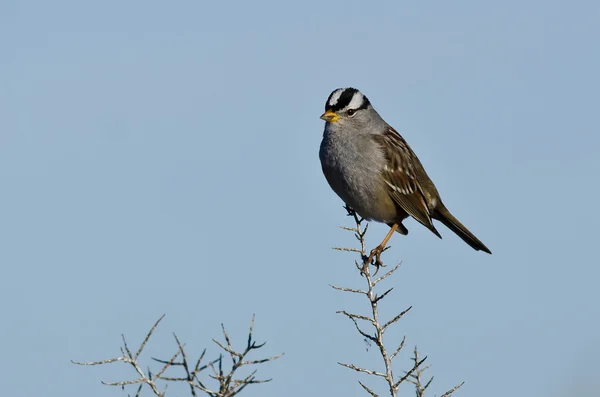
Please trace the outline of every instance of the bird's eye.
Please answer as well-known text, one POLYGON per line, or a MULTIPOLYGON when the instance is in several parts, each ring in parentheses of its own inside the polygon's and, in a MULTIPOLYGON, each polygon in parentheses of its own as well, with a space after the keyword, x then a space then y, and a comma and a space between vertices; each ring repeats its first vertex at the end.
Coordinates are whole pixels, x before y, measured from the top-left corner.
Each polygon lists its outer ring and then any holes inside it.
POLYGON ((356 110, 354 109, 348 109, 347 113, 349 116, 353 116, 356 112, 356 110))

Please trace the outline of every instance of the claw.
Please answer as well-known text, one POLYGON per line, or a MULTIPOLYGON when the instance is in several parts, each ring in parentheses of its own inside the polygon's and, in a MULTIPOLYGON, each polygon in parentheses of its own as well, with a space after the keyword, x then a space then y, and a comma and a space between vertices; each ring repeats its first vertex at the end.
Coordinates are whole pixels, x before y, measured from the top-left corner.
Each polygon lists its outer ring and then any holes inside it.
POLYGON ((385 264, 381 261, 380 257, 381 253, 385 250, 380 250, 376 255, 374 266, 376 267, 376 269, 373 275, 374 276, 376 276, 378 272, 381 267, 385 267, 385 264))
POLYGON ((380 267, 386 267, 383 263, 380 258, 381 252, 385 251, 385 247, 379 246, 371 250, 369 257, 364 258, 363 266, 360 274, 366 274, 369 265, 372 265, 376 267, 375 273, 372 275, 375 276, 378 272, 380 267))

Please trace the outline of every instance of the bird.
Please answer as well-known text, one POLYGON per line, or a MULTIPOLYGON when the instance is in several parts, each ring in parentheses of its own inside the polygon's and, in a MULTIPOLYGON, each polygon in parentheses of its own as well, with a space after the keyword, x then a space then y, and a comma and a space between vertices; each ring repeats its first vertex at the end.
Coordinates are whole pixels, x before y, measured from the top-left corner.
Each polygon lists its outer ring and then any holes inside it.
POLYGON ((345 203, 350 208, 364 219, 384 223, 391 227, 381 244, 372 250, 365 262, 366 267, 375 257, 377 266, 381 265, 380 255, 394 232, 406 235, 409 231, 401 222, 410 216, 441 238, 440 234, 432 221, 438 220, 474 249, 491 254, 490 250, 449 211, 442 201, 437 189, 414 152, 401 135, 382 118, 372 105, 367 97, 356 88, 349 87, 335 89, 329 96, 325 105, 325 112, 319 117, 326 122, 319 152, 320 161, 325 178, 332 189, 345 203))

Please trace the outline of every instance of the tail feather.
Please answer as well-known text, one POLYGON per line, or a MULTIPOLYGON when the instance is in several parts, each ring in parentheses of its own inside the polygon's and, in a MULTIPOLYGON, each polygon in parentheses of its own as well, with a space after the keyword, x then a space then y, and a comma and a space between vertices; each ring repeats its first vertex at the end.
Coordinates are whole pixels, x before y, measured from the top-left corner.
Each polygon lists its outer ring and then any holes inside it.
POLYGON ((491 251, 457 219, 444 207, 437 209, 435 214, 433 217, 441 222, 474 249, 478 251, 480 250, 485 252, 491 255, 491 251))

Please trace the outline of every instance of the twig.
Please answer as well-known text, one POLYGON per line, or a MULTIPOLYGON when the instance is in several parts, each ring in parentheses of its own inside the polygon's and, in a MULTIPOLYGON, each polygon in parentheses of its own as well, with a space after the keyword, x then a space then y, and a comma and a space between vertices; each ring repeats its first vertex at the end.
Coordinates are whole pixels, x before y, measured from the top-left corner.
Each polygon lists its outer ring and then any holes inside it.
MULTIPOLYGON (((368 224, 362 227, 363 220, 351 209, 346 207, 348 213, 355 221, 356 227, 342 227, 342 229, 353 232, 359 243, 359 248, 353 248, 335 247, 336 250, 356 253, 360 254, 361 262, 355 261, 355 265, 366 282, 366 289, 358 289, 329 285, 334 289, 355 294, 364 295, 369 299, 370 307, 369 315, 356 314, 341 310, 336 312, 349 318, 353 323, 358 333, 367 340, 371 341, 377 346, 383 362, 385 371, 381 372, 364 368, 351 364, 338 362, 338 364, 358 372, 385 379, 391 397, 397 397, 400 384, 406 381, 414 384, 417 397, 423 397, 425 391, 433 381, 432 377, 424 386, 421 382, 422 374, 428 367, 423 365, 427 357, 421 359, 415 346, 413 364, 409 371, 405 371, 403 376, 395 378, 392 368, 392 362, 402 350, 405 344, 406 337, 403 337, 401 342, 390 356, 384 344, 384 333, 392 325, 399 321, 413 306, 407 308, 386 322, 381 321, 378 306, 380 302, 392 292, 393 288, 389 288, 381 294, 375 293, 375 287, 399 269, 401 262, 379 277, 375 279, 380 263, 372 263, 367 255, 365 236, 368 224), (359 320, 365 322, 372 327, 372 332, 367 332, 358 325, 359 320), (375 266, 375 272, 371 275, 371 266, 375 266)), ((372 389, 359 382, 362 388, 373 397, 379 397, 372 389)), ((445 393, 442 397, 447 397, 462 385, 462 384, 445 393)))
POLYGON ((216 359, 201 365, 206 353, 205 348, 193 367, 190 368, 187 355, 184 349, 185 345, 181 343, 177 336, 173 334, 178 349, 169 360, 151 358, 156 362, 164 364, 154 375, 149 368, 146 375, 139 364, 138 359, 158 325, 164 317, 164 314, 151 328, 135 354, 131 352, 124 336, 122 336, 123 341, 122 356, 100 361, 81 362, 71 361, 78 365, 101 365, 120 361, 130 364, 139 376, 133 380, 114 382, 101 382, 106 385, 122 387, 139 384, 135 395, 139 396, 144 385, 148 385, 155 395, 161 397, 165 396, 167 388, 166 384, 162 391, 158 388, 157 381, 172 382, 183 382, 189 385, 192 397, 197 397, 197 389, 213 397, 232 397, 238 394, 248 385, 268 382, 272 379, 259 380, 255 378, 256 369, 248 375, 240 379, 233 377, 239 369, 244 366, 260 364, 280 358, 283 354, 266 358, 254 359, 247 359, 250 352, 262 348, 266 343, 257 344, 253 339, 254 314, 251 322, 247 341, 245 349, 241 352, 234 349, 230 338, 223 324, 222 329, 225 342, 213 341, 224 351, 229 354, 232 362, 231 368, 227 372, 223 366, 223 358, 222 354, 216 359), (207 368, 212 368, 214 375, 208 375, 218 381, 218 391, 211 390, 200 380, 198 375, 207 368), (183 368, 184 376, 175 377, 164 375, 169 367, 183 368), (182 361, 176 361, 180 356, 182 361))
POLYGON ((465 382, 463 381, 458 385, 454 387, 442 395, 441 397, 447 397, 451 395, 454 392, 464 385, 465 382))
MULTIPOLYGON (((135 355, 132 354, 128 346, 124 335, 122 335, 123 347, 121 348, 122 356, 106 360, 86 362, 71 361, 73 363, 79 365, 101 365, 121 361, 130 364, 140 377, 134 380, 115 382, 110 382, 102 381, 103 384, 110 386, 119 386, 123 387, 127 385, 140 384, 140 388, 138 388, 138 395, 143 384, 147 384, 156 396, 164 397, 164 392, 160 391, 150 373, 149 371, 147 377, 141 368, 137 360, 143 349, 164 316, 163 314, 154 324, 146 336, 135 355)), ((168 361, 163 368, 163 373, 167 367, 171 365, 171 361, 168 361)))

